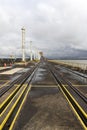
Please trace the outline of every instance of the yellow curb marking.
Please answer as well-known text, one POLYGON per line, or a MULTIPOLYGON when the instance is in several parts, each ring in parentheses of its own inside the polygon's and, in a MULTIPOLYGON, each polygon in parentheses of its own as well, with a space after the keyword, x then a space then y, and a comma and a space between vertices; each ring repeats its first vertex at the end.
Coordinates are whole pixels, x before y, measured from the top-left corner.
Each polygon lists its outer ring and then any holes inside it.
POLYGON ((2 130, 9 117, 18 103, 18 102, 23 94, 27 86, 24 86, 24 88, 22 92, 19 97, 18 97, 16 101, 7 115, 1 125, 0 128, 2 130))
POLYGON ((12 130, 16 120, 19 114, 24 103, 27 97, 28 93, 31 89, 31 84, 30 87, 29 87, 25 96, 17 112, 13 121, 12 122, 11 126, 10 126, 9 130, 12 130))
MULTIPOLYGON (((60 85, 58 85, 58 86, 64 95, 71 107, 74 112, 82 125, 84 129, 85 130, 87 130, 87 128, 79 115, 71 103, 62 89, 60 85)), ((87 113, 86 116, 87 118, 87 113)), ((65 88, 65 87, 64 86, 64 88, 65 88)), ((70 93, 70 95, 71 95, 71 94, 70 93)))

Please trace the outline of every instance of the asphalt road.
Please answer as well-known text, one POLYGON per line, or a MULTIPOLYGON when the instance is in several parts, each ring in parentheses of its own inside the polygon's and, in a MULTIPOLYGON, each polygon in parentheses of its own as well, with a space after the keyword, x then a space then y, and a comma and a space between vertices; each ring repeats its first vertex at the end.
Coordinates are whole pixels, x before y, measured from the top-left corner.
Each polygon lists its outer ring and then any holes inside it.
POLYGON ((33 79, 32 83, 32 87, 30 92, 29 93, 25 103, 24 104, 22 109, 15 123, 14 130, 83 130, 83 129, 75 114, 74 113, 69 104, 60 90, 58 86, 57 86, 55 81, 53 77, 50 73, 45 64, 41 64, 36 74, 33 79))

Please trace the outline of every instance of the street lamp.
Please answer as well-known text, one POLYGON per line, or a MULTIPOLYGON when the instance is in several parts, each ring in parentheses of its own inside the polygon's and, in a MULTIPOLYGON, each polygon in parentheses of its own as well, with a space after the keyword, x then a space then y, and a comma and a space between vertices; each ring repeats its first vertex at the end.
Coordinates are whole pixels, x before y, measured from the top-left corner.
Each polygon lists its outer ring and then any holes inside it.
POLYGON ((25 28, 24 27, 20 30, 22 30, 22 61, 25 61, 25 28))
POLYGON ((30 59, 32 62, 32 41, 30 41, 30 59))

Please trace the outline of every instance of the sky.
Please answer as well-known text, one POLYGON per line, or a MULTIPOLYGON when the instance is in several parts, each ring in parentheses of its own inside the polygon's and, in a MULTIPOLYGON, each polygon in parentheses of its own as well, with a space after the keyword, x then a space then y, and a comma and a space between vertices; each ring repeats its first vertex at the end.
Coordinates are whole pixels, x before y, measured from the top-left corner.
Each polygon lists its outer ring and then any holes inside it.
POLYGON ((43 52, 46 57, 58 57, 72 55, 77 51, 80 50, 84 52, 87 50, 87 0, 36 0, 0 0, 0 56, 4 56, 17 55, 15 56, 21 55, 21 27, 25 27, 26 30, 25 35, 25 41, 26 55, 29 55, 29 49, 30 41, 32 41, 32 46, 38 48, 39 51, 43 51, 43 52))

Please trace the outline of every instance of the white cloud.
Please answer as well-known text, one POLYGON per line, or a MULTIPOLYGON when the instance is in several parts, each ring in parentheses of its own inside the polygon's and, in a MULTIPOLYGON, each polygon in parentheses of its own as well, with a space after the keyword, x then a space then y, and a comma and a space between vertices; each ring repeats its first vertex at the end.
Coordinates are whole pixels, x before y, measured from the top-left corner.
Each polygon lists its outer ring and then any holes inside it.
MULTIPOLYGON (((29 41, 32 40, 34 45, 41 49, 42 46, 42 50, 47 53, 44 48, 48 48, 48 50, 52 50, 50 49, 53 48, 52 52, 54 55, 53 50, 58 50, 67 49, 67 46, 71 48, 73 48, 87 50, 87 1, 85 0, 60 0, 62 1, 54 0, 31 0, 33 1, 27 0, 0 0, 0 44, 1 48, 6 48, 4 49, 8 55, 9 47, 8 50, 6 45, 7 45, 12 48, 13 46, 13 52, 17 47, 21 48, 21 27, 25 25, 26 31, 26 44, 29 44, 29 41)), ((0 51, 1 55, 4 52, 0 51)), ((61 52, 60 50, 60 54, 61 56, 61 52)))

